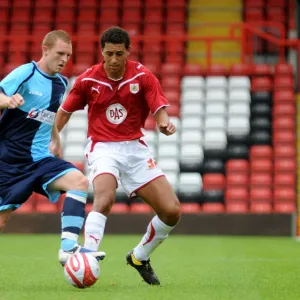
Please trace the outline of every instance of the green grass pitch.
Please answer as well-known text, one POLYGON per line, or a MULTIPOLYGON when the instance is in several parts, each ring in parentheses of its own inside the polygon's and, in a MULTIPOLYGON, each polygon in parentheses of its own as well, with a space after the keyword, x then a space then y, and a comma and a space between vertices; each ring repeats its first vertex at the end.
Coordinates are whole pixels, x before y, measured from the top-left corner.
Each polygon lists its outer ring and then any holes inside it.
POLYGON ((125 264, 125 256, 128 251, 139 242, 140 236, 112 235, 105 236, 101 249, 107 252, 107 258, 102 262, 100 279, 93 287, 83 290, 77 289, 67 284, 63 275, 63 269, 57 261, 57 255, 60 239, 59 235, 13 235, 1 234, 0 239, 1 248, 0 255, 0 300, 33 300, 37 299, 66 300, 100 300, 104 299, 113 300, 172 300, 176 299, 189 300, 248 300, 286 300, 300 299, 300 244, 291 238, 198 236, 185 236, 171 235, 167 241, 159 247, 152 257, 152 264, 162 283, 161 287, 149 286, 141 280, 137 272, 125 264))

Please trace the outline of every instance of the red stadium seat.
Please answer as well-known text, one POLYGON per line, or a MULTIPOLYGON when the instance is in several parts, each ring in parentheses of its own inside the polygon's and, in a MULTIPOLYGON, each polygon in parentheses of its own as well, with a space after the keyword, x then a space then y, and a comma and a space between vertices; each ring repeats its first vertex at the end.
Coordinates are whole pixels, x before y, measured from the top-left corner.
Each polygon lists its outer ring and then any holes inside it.
POLYGON ((182 69, 180 64, 172 63, 166 63, 161 66, 161 75, 164 76, 176 75, 176 76, 181 74, 181 69, 182 69))
POLYGON ((211 173, 207 173, 202 176, 203 183, 203 190, 223 190, 225 187, 225 178, 223 174, 211 173))
POLYGON ((76 0, 59 0, 57 3, 57 11, 61 9, 62 8, 75 8, 76 6, 76 0))
POLYGON ((272 177, 271 173, 251 173, 250 178, 250 185, 253 187, 271 187, 272 183, 272 177))
POLYGON ((245 5, 245 9, 254 8, 263 8, 264 6, 264 0, 245 0, 244 5, 245 5))
POLYGON ((275 91, 274 94, 273 100, 275 105, 281 103, 279 104, 288 103, 295 103, 295 95, 293 91, 289 90, 281 90, 279 91, 275 91))
POLYGON ((110 0, 108 1, 100 1, 100 5, 101 11, 104 9, 109 8, 118 9, 119 5, 119 0, 110 0))
POLYGON ((34 4, 35 8, 39 8, 52 9, 54 6, 54 0, 45 0, 41 1, 34 1, 34 4))
POLYGON ((283 9, 279 7, 275 7, 273 8, 267 8, 267 20, 271 21, 282 22, 280 23, 285 23, 286 19, 286 15, 283 9))
POLYGON ((113 214, 126 214, 130 212, 130 210, 129 206, 125 203, 114 203, 114 204, 111 209, 110 213, 113 214))
POLYGON ((185 64, 184 66, 183 75, 186 76, 196 76, 205 75, 206 71, 204 67, 200 65, 196 64, 185 64))
POLYGON ((56 15, 56 23, 71 23, 75 22, 75 10, 71 7, 67 7, 65 8, 61 8, 57 10, 56 15))
MULTIPOLYGON (((175 75, 176 76, 169 77, 165 75, 161 75, 164 76, 161 80, 161 85, 163 90, 167 90, 170 89, 175 90, 173 89, 178 90, 180 86, 180 79, 179 77, 175 75)), ((169 76, 171 76, 170 74, 169 76)))
POLYGON ((256 64, 252 66, 252 71, 254 76, 269 76, 273 75, 272 69, 270 65, 268 64, 256 64))
POLYGON ((281 202, 277 203, 274 203, 274 212, 277 213, 292 213, 296 212, 296 203, 288 202, 281 202))
POLYGON ((180 93, 178 91, 174 90, 168 90, 164 92, 165 96, 170 104, 172 105, 173 104, 179 104, 180 100, 180 93))
POLYGON ((163 49, 163 44, 159 41, 153 41, 149 40, 151 41, 144 41, 143 46, 143 54, 151 55, 151 53, 156 55, 162 53, 164 48, 163 49))
POLYGON ((15 213, 20 214, 33 213, 35 209, 36 199, 37 198, 35 193, 33 193, 26 202, 21 205, 16 211, 15 209, 15 213))
POLYGON ((53 13, 51 9, 47 9, 43 7, 40 7, 35 9, 33 17, 33 26, 36 26, 36 23, 45 23, 50 22, 48 21, 52 19, 52 15, 53 13))
POLYGON ((167 9, 174 9, 174 8, 178 9, 185 10, 186 5, 186 1, 184 0, 166 0, 166 3, 167 9))
POLYGON ((83 9, 79 10, 79 14, 78 15, 77 20, 79 24, 87 23, 91 23, 95 24, 96 23, 97 11, 95 9, 91 8, 85 8, 87 9, 83 9))
POLYGON ((278 103, 273 106, 273 115, 274 117, 281 116, 287 116, 294 117, 296 113, 296 108, 294 104, 295 103, 278 103))
POLYGON ((5 9, 9 8, 10 4, 11 1, 9 0, 0 0, 0 9, 3 10, 1 9, 5 9))
MULTIPOLYGON (((166 35, 184 35, 186 30, 185 29, 185 23, 167 23, 166 26, 166 35)), ((184 43, 179 43, 182 44, 184 43)))
POLYGON ((150 10, 148 9, 154 9, 152 8, 159 9, 163 9, 164 5, 163 1, 159 0, 145 0, 144 3, 145 12, 146 11, 150 10))
POLYGON ((142 6, 142 4, 141 0, 125 0, 127 1, 123 1, 123 11, 125 8, 136 9, 138 8, 139 10, 142 6))
POLYGON ((250 148, 250 156, 252 159, 257 158, 271 158, 272 156, 272 147, 268 145, 255 145, 250 148))
POLYGON ((249 197, 248 190, 245 186, 241 187, 237 187, 233 186, 234 187, 228 187, 225 192, 225 202, 226 204, 236 202, 241 202, 246 203, 248 200, 248 195, 249 197))
POLYGON ((225 209, 223 204, 221 203, 206 203, 202 204, 202 212, 205 213, 224 213, 225 209))
POLYGON ((290 172, 288 173, 278 173, 274 175, 274 186, 278 187, 278 188, 282 186, 289 187, 295 189, 296 181, 296 176, 294 173, 290 173, 290 172))
POLYGON ((14 20, 13 24, 17 22, 20 23, 26 23, 27 26, 29 23, 30 17, 31 19, 31 14, 30 9, 26 8, 14 8, 12 12, 11 20, 14 20), (15 21, 16 20, 18 21, 15 21))
POLYGON ((229 74, 231 75, 229 76, 248 76, 252 74, 252 66, 248 64, 233 64, 234 65, 231 65, 229 74))
POLYGON ((261 21, 264 19, 264 13, 263 9, 259 7, 254 7, 256 8, 248 8, 245 12, 245 18, 246 22, 250 22, 261 21))
POLYGON ((253 77, 251 81, 251 90, 254 92, 266 91, 270 91, 273 89, 273 85, 271 79, 268 77, 253 77))
POLYGON ((16 8, 30 8, 31 6, 31 1, 29 0, 14 0, 13 3, 13 7, 16 8))
POLYGON ((249 180, 248 175, 247 173, 239 173, 229 172, 231 173, 227 173, 226 178, 226 185, 228 189, 230 187, 245 186, 247 185, 249 180))
POLYGON ((115 25, 119 23, 119 15, 118 10, 112 8, 106 9, 102 11, 101 9, 100 21, 99 19, 101 25, 104 24, 106 24, 106 27, 109 27, 111 25, 107 26, 109 24, 115 25))
POLYGON ((175 117, 179 117, 180 115, 180 108, 179 104, 175 104, 175 103, 170 106, 166 108, 167 112, 168 112, 169 116, 175 117))
POLYGON ((175 9, 168 8, 166 17, 166 21, 168 24, 171 23, 179 23, 184 24, 185 22, 185 10, 175 9))
MULTIPOLYGON (((82 22, 84 23, 78 23, 77 26, 77 35, 80 36, 85 37, 87 35, 92 35, 96 33, 95 23, 88 23, 82 22)), ((80 43, 81 42, 77 43, 80 44, 80 43)))
POLYGON ((280 63, 276 64, 274 69, 275 75, 275 76, 280 75, 286 75, 293 76, 293 69, 292 65, 291 65, 287 63, 280 63))
MULTIPOLYGON (((44 37, 52 28, 50 23, 35 23, 33 24, 32 35, 35 36, 39 36, 44 37)), ((39 45, 40 45, 42 41, 40 41, 39 45)))
POLYGON ((36 212, 43 213, 54 213, 58 212, 58 210, 57 206, 53 203, 52 203, 44 196, 37 194, 36 203, 36 209, 35 207, 36 212))
POLYGON ((271 202, 259 202, 255 203, 250 203, 250 212, 253 213, 264 214, 264 213, 268 214, 272 212, 272 206, 271 202))
POLYGON ((270 7, 285 7, 287 3, 285 0, 267 0, 267 6, 270 7))
POLYGON ((201 206, 197 203, 181 203, 181 213, 186 214, 193 214, 201 212, 201 206))
POLYGON ((250 163, 251 172, 255 172, 268 173, 272 172, 273 168, 273 166, 271 158, 261 158, 257 159, 252 159, 250 163))
POLYGON ((275 186, 274 189, 274 199, 275 203, 280 202, 288 202, 295 203, 296 201, 296 190, 292 187, 279 187, 275 186))
POLYGON ((98 1, 96 0, 86 0, 82 1, 79 1, 78 6, 80 12, 81 9, 90 8, 97 9, 98 3, 98 1))
POLYGON ((281 173, 287 172, 287 173, 291 172, 295 174, 296 174, 297 167, 296 160, 293 158, 278 158, 280 159, 275 159, 274 164, 274 172, 276 173, 274 174, 283 172, 281 173))
POLYGON ((224 76, 228 75, 229 71, 227 67, 223 65, 215 64, 212 65, 207 67, 206 72, 208 76, 224 76))
POLYGON ((274 146, 274 157, 275 159, 280 158, 295 158, 296 156, 296 149, 295 145, 291 144, 284 144, 282 145, 278 145, 274 146))
POLYGON ((272 199, 272 191, 270 187, 253 187, 253 185, 250 189, 250 202, 253 203, 271 203, 272 199))
POLYGON ((278 144, 295 143, 296 139, 296 137, 295 132, 293 132, 286 130, 278 130, 273 132, 273 144, 278 144))
POLYGON ((282 76, 276 76, 274 82, 274 89, 277 90, 282 90, 287 89, 293 91, 294 87, 294 81, 293 77, 288 76, 284 75, 282 76))
POLYGON ((122 23, 128 23, 126 24, 133 23, 140 23, 141 21, 141 11, 142 10, 134 8, 136 9, 128 8, 130 9, 123 9, 122 14, 122 15, 121 19, 122 23))
MULTIPOLYGON (((160 73, 160 63, 145 63, 147 64, 142 64, 146 67, 147 67, 157 78, 160 73)), ((176 102, 178 101, 175 101, 173 96, 175 95, 172 95, 170 99, 166 96, 170 103, 176 102)), ((178 94, 175 90, 174 93, 178 94)), ((130 54, 130 57, 132 60, 131 56, 130 54)), ((178 98, 179 100, 179 95, 178 98)))
MULTIPOLYGON (((163 27, 161 23, 151 24, 146 23, 145 25, 144 23, 144 34, 150 35, 152 36, 156 36, 158 34, 163 34, 163 27)), ((151 43, 151 41, 148 42, 151 43)))
POLYGON ((163 10, 159 9, 148 9, 144 17, 144 22, 147 23, 160 23, 164 22, 163 14, 163 10))
POLYGON ((148 205, 144 203, 132 203, 130 206, 130 212, 136 214, 144 214, 144 213, 146 214, 151 213, 153 212, 152 208, 148 205))
POLYGON ((291 117, 287 116, 288 117, 280 116, 279 117, 275 117, 273 120, 273 129, 276 130, 295 130, 295 119, 291 117))
POLYGON ((238 213, 236 214, 244 213, 248 213, 248 204, 244 202, 237 202, 235 203, 227 203, 226 206, 226 212, 229 213, 238 213))
POLYGON ((231 172, 238 173, 248 173, 249 171, 249 163, 247 160, 239 159, 231 159, 226 162, 226 171, 227 173, 231 172))

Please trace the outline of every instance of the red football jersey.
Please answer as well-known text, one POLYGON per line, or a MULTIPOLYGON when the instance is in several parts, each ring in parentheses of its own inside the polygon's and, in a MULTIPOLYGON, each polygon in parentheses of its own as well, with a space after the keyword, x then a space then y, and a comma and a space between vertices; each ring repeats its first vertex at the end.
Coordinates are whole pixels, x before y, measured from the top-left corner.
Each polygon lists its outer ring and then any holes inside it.
POLYGON ((88 136, 95 142, 135 140, 143 136, 141 129, 144 127, 145 121, 150 112, 154 115, 161 107, 170 106, 164 95, 158 80, 146 67, 137 62, 127 61, 126 68, 123 78, 117 81, 108 78, 102 63, 93 66, 77 78, 75 83, 63 105, 62 109, 69 113, 82 109, 88 104, 88 117, 89 121, 88 128, 88 136))

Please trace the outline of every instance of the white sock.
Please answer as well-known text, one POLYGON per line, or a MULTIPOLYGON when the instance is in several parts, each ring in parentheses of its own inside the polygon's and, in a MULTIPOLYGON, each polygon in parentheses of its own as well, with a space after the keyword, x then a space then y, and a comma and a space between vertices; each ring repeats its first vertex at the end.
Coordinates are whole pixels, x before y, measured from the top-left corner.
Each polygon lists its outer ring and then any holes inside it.
POLYGON ((96 212, 90 212, 87 217, 84 230, 85 239, 84 244, 84 248, 86 248, 90 250, 97 251, 103 238, 105 226, 107 218, 107 217, 100 213, 96 212))
POLYGON ((135 258, 140 261, 148 260, 151 253, 167 238, 169 233, 174 227, 171 227, 163 223, 158 217, 159 216, 155 216, 148 225, 147 230, 140 243, 134 248, 133 253, 135 258))

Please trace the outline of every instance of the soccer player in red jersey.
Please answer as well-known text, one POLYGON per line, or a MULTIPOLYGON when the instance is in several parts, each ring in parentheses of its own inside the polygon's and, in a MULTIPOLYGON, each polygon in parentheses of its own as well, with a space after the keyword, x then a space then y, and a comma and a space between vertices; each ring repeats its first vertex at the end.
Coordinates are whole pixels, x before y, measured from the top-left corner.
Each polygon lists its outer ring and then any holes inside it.
POLYGON ((160 132, 166 135, 171 135, 176 132, 176 128, 170 121, 165 109, 169 104, 163 93, 157 78, 145 67, 140 63, 128 60, 130 41, 128 33, 120 27, 112 27, 103 32, 101 39, 102 54, 105 61, 91 67, 78 77, 73 87, 58 113, 56 120, 59 132, 68 121, 73 112, 82 109, 88 104, 88 137, 90 141, 85 152, 90 168, 90 179, 93 183, 94 193, 94 201, 92 210, 87 217, 85 228, 85 247, 97 251, 103 237, 106 220, 115 199, 118 179, 130 198, 136 196, 141 198, 152 207, 156 214, 148 226, 145 234, 140 242, 126 257, 127 262, 139 272, 142 277, 148 284, 159 285, 160 283, 150 264, 149 256, 168 236, 169 232, 173 229, 180 219, 180 204, 175 193, 160 168, 156 164, 145 142, 141 140, 143 136, 142 130, 149 112, 153 114, 160 132))

